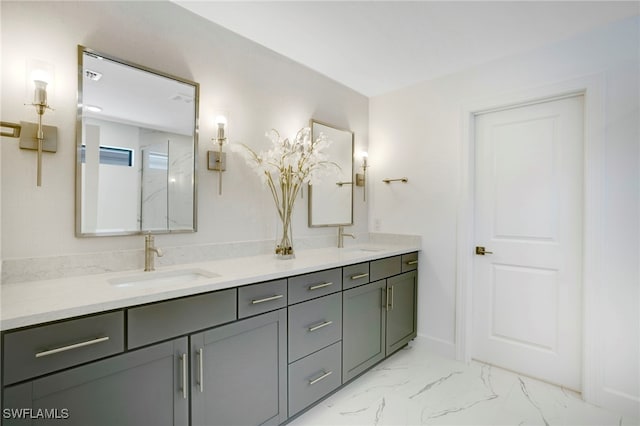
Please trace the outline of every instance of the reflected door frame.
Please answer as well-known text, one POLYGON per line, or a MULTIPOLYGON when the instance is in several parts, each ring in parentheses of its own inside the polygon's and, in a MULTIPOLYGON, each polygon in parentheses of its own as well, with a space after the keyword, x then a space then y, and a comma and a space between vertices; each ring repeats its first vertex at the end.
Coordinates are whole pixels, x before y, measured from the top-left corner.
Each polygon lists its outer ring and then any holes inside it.
POLYGON ((603 334, 597 319, 599 310, 598 300, 602 291, 601 286, 602 267, 600 263, 604 238, 601 222, 603 216, 604 138, 604 99, 605 75, 600 73, 543 87, 539 87, 470 103, 462 106, 461 175, 460 201, 458 205, 457 265, 455 327, 455 357, 468 363, 471 359, 472 329, 472 303, 474 246, 475 150, 475 139, 474 117, 478 113, 551 100, 572 95, 583 95, 585 100, 584 165, 584 225, 583 242, 584 246, 582 318, 583 322, 582 362, 582 395, 586 401, 597 404, 604 398, 602 378, 604 359, 598 344, 603 334))

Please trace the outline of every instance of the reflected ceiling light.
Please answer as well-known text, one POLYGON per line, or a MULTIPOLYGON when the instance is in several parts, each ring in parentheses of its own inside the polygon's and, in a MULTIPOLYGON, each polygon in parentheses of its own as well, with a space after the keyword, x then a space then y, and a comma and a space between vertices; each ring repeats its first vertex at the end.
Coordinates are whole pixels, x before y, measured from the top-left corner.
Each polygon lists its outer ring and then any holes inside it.
POLYGON ((99 72, 93 70, 87 69, 85 69, 85 77, 93 81, 98 81, 102 78, 103 74, 99 72))

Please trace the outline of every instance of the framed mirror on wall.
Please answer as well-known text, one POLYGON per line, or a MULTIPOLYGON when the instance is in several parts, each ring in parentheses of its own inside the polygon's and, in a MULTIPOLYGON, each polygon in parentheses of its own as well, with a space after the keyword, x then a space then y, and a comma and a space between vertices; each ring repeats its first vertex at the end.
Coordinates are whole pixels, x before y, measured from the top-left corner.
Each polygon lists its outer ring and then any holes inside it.
POLYGON ((79 46, 76 175, 76 236, 109 236, 147 233, 192 232, 196 231, 196 158, 197 154, 199 85, 195 82, 137 65, 79 46))
POLYGON ((321 227, 347 225, 353 225, 353 163, 354 135, 352 131, 335 127, 326 123, 321 122, 311 119, 310 125, 314 141, 323 132, 332 143, 326 151, 329 161, 335 162, 339 167, 339 171, 318 184, 309 185, 309 227, 321 227))

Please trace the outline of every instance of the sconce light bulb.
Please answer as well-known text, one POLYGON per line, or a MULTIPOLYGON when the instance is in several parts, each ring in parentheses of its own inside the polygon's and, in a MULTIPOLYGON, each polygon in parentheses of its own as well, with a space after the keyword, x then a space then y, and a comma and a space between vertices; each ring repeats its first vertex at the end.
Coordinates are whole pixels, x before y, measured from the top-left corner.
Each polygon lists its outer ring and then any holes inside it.
POLYGON ((362 161, 363 169, 366 170, 367 166, 368 152, 364 151, 360 151, 359 155, 362 159, 362 161))
POLYGON ((217 140, 219 144, 223 143, 225 139, 225 127, 227 123, 227 118, 223 115, 217 115, 215 121, 218 127, 217 132, 217 140))
POLYGON ((227 118, 223 115, 218 115, 217 117, 216 115, 215 121, 218 126, 222 125, 223 126, 227 124, 227 118))
POLYGON ((31 72, 30 76, 32 81, 39 81, 43 82, 47 84, 51 82, 51 75, 49 72, 44 69, 35 69, 31 72))
POLYGON ((34 104, 38 105, 47 106, 47 90, 46 92, 47 83, 46 81, 38 80, 34 80, 35 87, 34 96, 34 104))

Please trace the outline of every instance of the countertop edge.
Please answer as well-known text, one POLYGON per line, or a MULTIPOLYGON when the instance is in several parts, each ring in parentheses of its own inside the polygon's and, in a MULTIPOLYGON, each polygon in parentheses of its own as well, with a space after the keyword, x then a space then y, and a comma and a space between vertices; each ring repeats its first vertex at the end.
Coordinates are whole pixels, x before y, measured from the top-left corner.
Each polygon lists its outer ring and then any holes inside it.
POLYGON ((4 293, 1 302, 3 306, 0 319, 0 331, 4 332, 25 327, 141 305, 264 282, 354 264, 420 251, 420 247, 412 244, 404 244, 359 252, 357 247, 342 249, 333 248, 301 250, 293 261, 275 259, 269 255, 242 257, 213 261, 178 265, 162 268, 164 270, 173 270, 187 267, 214 270, 234 269, 234 263, 241 262, 263 264, 261 272, 228 274, 218 279, 205 280, 194 284, 149 290, 139 289, 131 292, 110 288, 106 282, 111 278, 126 275, 126 272, 112 273, 11 284, 6 285, 11 291, 0 290, 4 293), (5 314, 4 306, 10 306, 15 309, 16 304, 27 304, 31 297, 30 293, 44 290, 61 290, 53 297, 51 304, 40 301, 40 305, 55 306, 55 300, 61 300, 64 306, 57 308, 25 308, 28 312, 5 314), (65 294, 74 292, 74 285, 86 292, 94 287, 102 297, 78 296, 78 303, 64 303, 65 294), (314 261, 314 256, 326 259, 321 261, 314 261), (80 284, 85 279, 88 283, 80 284))

